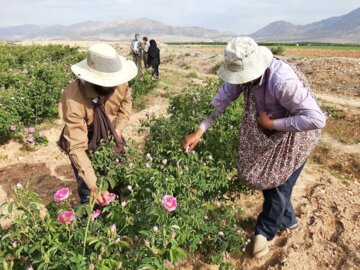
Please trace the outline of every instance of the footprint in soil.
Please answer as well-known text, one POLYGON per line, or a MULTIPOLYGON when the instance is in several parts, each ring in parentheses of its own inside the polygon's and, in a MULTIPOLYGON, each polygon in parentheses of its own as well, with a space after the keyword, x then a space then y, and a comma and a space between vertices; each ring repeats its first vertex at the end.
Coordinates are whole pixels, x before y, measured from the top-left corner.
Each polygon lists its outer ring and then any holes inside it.
MULTIPOLYGON (((0 184, 6 192, 8 196, 11 196, 11 188, 18 183, 20 183, 25 186, 27 185, 30 190, 38 193, 42 199, 45 204, 50 203, 53 199, 53 195, 58 189, 63 187, 67 187, 71 190, 72 194, 71 203, 78 203, 77 188, 76 181, 62 181, 55 177, 51 175, 50 171, 47 167, 45 163, 27 164, 22 163, 0 168, 0 184)), ((67 171, 65 175, 71 177, 70 173, 67 171)))

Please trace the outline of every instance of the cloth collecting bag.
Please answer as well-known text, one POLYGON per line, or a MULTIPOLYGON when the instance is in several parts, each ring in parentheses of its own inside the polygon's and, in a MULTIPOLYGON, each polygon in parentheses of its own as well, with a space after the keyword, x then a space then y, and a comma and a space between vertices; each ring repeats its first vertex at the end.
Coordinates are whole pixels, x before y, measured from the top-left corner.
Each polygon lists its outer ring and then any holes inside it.
MULTIPOLYGON (((276 131, 269 135, 265 134, 263 128, 258 125, 255 98, 251 89, 244 89, 244 113, 241 125, 241 133, 238 148, 238 165, 237 170, 240 181, 247 186, 253 189, 264 190, 276 187, 283 184, 293 173, 297 169, 304 163, 312 150, 320 138, 321 130, 313 130, 301 132, 292 132, 276 131)), ((296 68, 293 68, 305 86, 308 86, 306 79, 296 68)))

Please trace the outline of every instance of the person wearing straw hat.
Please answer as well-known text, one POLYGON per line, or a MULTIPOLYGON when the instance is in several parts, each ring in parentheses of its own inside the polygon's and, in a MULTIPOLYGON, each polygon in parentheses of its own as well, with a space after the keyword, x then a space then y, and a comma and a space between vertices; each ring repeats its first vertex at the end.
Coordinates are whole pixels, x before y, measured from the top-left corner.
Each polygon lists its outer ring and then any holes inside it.
POLYGON ((224 57, 224 64, 217 72, 218 76, 225 82, 218 91, 211 104, 215 109, 207 119, 201 122, 198 130, 184 138, 183 147, 187 152, 193 149, 200 141, 204 133, 212 124, 240 94, 244 94, 244 110, 238 147, 238 177, 247 186, 254 189, 262 190, 264 198, 263 208, 257 220, 254 239, 253 256, 257 258, 264 256, 269 252, 268 242, 274 238, 278 231, 286 229, 295 229, 299 225, 291 201, 292 190, 309 154, 319 140, 320 136, 320 130, 325 126, 326 118, 319 106, 303 74, 295 67, 273 56, 270 50, 263 46, 259 46, 251 37, 239 37, 230 41, 225 48, 224 57))
POLYGON ((69 84, 64 91, 59 104, 59 115, 65 124, 59 141, 59 145, 69 156, 78 185, 78 193, 82 204, 88 204, 90 195, 96 197, 97 204, 102 205, 108 200, 108 191, 98 193, 97 178, 88 156, 88 151, 95 151, 97 146, 101 140, 108 140, 109 131, 113 136, 119 151, 123 145, 122 132, 128 121, 131 113, 132 103, 131 90, 127 83, 136 76, 138 70, 134 62, 130 61, 119 55, 114 48, 107 44, 99 43, 91 46, 87 52, 87 58, 71 67, 72 72, 77 76, 77 79, 69 84))

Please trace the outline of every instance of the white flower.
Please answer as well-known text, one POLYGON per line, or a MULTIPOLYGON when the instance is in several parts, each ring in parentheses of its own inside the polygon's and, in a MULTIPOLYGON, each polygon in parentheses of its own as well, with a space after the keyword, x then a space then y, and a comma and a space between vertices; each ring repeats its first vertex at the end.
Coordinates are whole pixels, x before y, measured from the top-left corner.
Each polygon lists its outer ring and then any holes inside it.
POLYGON ((32 266, 30 266, 26 269, 29 270, 34 270, 32 266))
POLYGON ((212 155, 209 155, 208 158, 209 160, 213 160, 213 159, 212 155))
POLYGON ((224 232, 221 231, 217 234, 220 236, 224 236, 224 232))
POLYGON ((207 215, 205 215, 204 218, 206 220, 208 220, 209 219, 207 215))
POLYGON ((146 156, 151 162, 153 158, 152 157, 150 153, 147 153, 146 156))
POLYGON ((128 185, 127 188, 130 192, 132 190, 132 186, 130 185, 128 185))
POLYGON ((168 159, 163 159, 162 162, 163 165, 166 165, 168 161, 166 160, 168 159))
POLYGON ((147 162, 145 165, 146 168, 150 168, 150 166, 147 162))
POLYGON ((201 239, 198 243, 200 246, 202 243, 201 239))
POLYGON ((156 232, 154 233, 158 232, 158 228, 159 227, 155 226, 152 228, 153 232, 156 232))
POLYGON ((119 243, 120 241, 120 237, 118 237, 115 241, 115 243, 119 243))
POLYGON ((22 189, 23 187, 24 186, 20 183, 17 183, 16 186, 17 189, 22 189))
POLYGON ((122 201, 121 204, 122 207, 124 207, 128 204, 127 203, 126 201, 122 201))
POLYGON ((129 163, 129 166, 130 168, 134 166, 134 164, 133 163, 129 163))

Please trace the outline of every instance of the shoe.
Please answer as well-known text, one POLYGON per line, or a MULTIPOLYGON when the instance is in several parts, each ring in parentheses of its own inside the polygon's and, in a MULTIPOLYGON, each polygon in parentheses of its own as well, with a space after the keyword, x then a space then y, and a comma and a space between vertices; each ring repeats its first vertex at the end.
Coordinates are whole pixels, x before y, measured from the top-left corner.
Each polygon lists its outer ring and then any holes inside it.
POLYGON ((288 230, 292 231, 297 229, 299 226, 298 222, 296 222, 296 223, 288 227, 277 230, 280 232, 281 231, 288 230))
POLYGON ((253 252, 253 256, 256 258, 259 258, 264 256, 268 254, 269 251, 267 238, 262 235, 258 234, 259 235, 255 235, 254 242, 253 252))
POLYGON ((287 228, 287 229, 292 230, 294 230, 298 228, 299 227, 298 223, 296 223, 294 224, 287 228))

